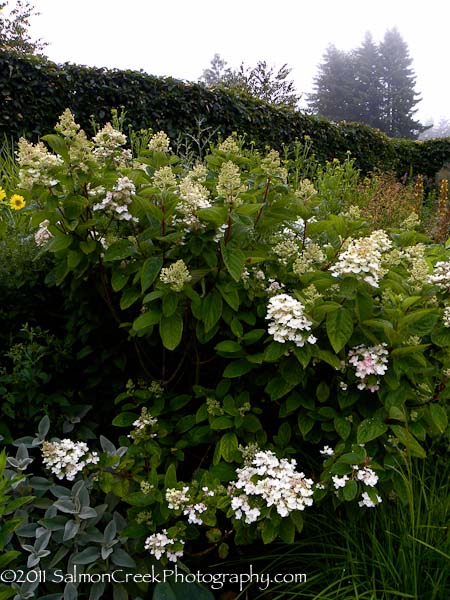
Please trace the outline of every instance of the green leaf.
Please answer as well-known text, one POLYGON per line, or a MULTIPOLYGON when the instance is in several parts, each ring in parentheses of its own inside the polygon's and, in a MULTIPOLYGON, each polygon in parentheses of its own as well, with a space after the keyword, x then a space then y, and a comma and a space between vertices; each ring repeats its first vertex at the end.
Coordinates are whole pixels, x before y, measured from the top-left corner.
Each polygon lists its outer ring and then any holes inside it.
POLYGON ((120 260, 127 258, 136 254, 137 252, 135 245, 131 241, 127 239, 121 239, 111 244, 105 252, 103 259, 105 263, 106 262, 120 260))
POLYGON ((179 298, 179 294, 175 292, 169 291, 163 296, 162 301, 162 310, 165 317, 170 317, 176 312, 178 305, 179 298))
POLYGON ((215 346, 215 351, 227 354, 231 353, 242 352, 242 348, 239 343, 236 342, 231 340, 227 340, 220 342, 215 346))
POLYGON ((181 342, 183 330, 183 320, 180 314, 176 313, 169 317, 162 316, 159 326, 159 328, 161 339, 165 348, 169 350, 174 350, 179 344, 181 342))
POLYGON ((295 529, 296 531, 295 525, 290 518, 284 517, 279 526, 278 534, 282 541, 288 544, 293 544, 295 537, 295 529))
POLYGON ((89 254, 93 252, 94 252, 97 247, 97 241, 91 238, 87 238, 89 239, 80 242, 80 248, 84 254, 89 254))
POLYGON ((263 523, 262 532, 262 539, 264 544, 268 544, 274 541, 278 534, 278 527, 270 519, 266 519, 263 523))
POLYGON ((143 507, 151 505, 154 501, 154 496, 151 494, 145 494, 142 491, 136 492, 127 493, 124 499, 126 502, 132 506, 139 507, 143 507))
POLYGON ((403 427, 398 425, 391 425, 390 428, 399 441, 404 445, 411 455, 420 458, 426 458, 426 452, 411 433, 403 427))
POLYGON ((168 466, 165 476, 164 483, 165 488, 172 488, 176 487, 177 483, 176 467, 174 463, 173 463, 168 466))
POLYGON ((239 308, 240 301, 237 287, 235 287, 235 284, 217 284, 216 286, 225 301, 233 310, 237 311, 239 308))
POLYGON ((142 292, 144 292, 152 285, 159 273, 163 265, 163 259, 159 257, 151 257, 146 259, 142 267, 141 272, 141 284, 142 292))
POLYGON ((225 461, 229 463, 234 461, 238 452, 238 439, 235 433, 229 432, 222 436, 220 443, 220 450, 221 454, 225 461))
POLYGON ((120 308, 123 310, 127 309, 139 299, 141 295, 140 291, 134 288, 129 287, 129 288, 124 289, 120 301, 120 308))
POLYGON ((239 359, 241 360, 236 360, 229 363, 225 369, 223 373, 223 377, 230 378, 234 378, 239 377, 251 371, 255 367, 245 359, 239 359))
POLYGON ((429 407, 430 415, 435 426, 441 434, 447 429, 448 425, 448 418, 446 412, 444 408, 438 404, 430 404, 429 407))
POLYGON ((285 355, 287 349, 286 345, 278 342, 271 342, 266 348, 264 352, 264 360, 267 362, 275 362, 285 355))
POLYGON ((205 298, 202 303, 202 318, 206 332, 210 331, 219 320, 222 314, 223 304, 222 298, 220 294, 217 290, 212 290, 205 298))
POLYGON ((349 310, 344 307, 340 307, 338 310, 328 313, 326 319, 326 328, 328 337, 335 352, 338 353, 345 345, 350 338, 353 332, 353 320, 352 315, 349 310))
POLYGON ((161 582, 156 584, 152 597, 152 600, 178 600, 169 582, 161 582))
POLYGON ((213 223, 218 226, 222 225, 227 221, 228 215, 227 209, 225 207, 213 206, 214 207, 203 208, 199 209, 196 213, 200 219, 208 221, 213 223))
POLYGON ((222 242, 221 247, 223 260, 226 267, 229 273, 233 279, 237 282, 240 280, 245 264, 246 257, 242 250, 241 250, 234 245, 229 244, 227 245, 222 242))
POLYGON ((41 141, 42 140, 46 141, 54 152, 61 156, 66 163, 70 163, 70 158, 68 149, 66 144, 64 138, 58 135, 54 134, 49 134, 41 137, 41 141))
POLYGON ((232 427, 233 423, 233 421, 230 417, 226 416, 218 416, 220 417, 213 418, 211 421, 210 425, 211 429, 216 430, 228 429, 228 428, 232 427))
POLYGON ((124 272, 122 268, 117 268, 113 270, 111 277, 111 284, 113 291, 117 292, 123 289, 127 283, 130 276, 124 272))
POLYGON ((123 427, 129 427, 136 421, 137 417, 136 413, 126 412, 122 412, 113 419, 112 423, 114 426, 123 427))
POLYGON ((294 524, 298 533, 301 533, 303 529, 303 517, 301 512, 297 510, 290 512, 290 518, 294 524))
POLYGON ((408 328, 411 333, 420 337, 429 334, 439 319, 439 313, 437 309, 422 309, 406 315, 399 320, 399 330, 408 328))
POLYGON ((364 420, 359 424, 357 432, 357 444, 363 444, 377 438, 383 434, 387 431, 388 427, 379 417, 374 417, 372 418, 368 418, 364 420))
POLYGON ((67 249, 71 246, 74 238, 70 235, 61 234, 56 236, 50 243, 47 249, 52 252, 56 252, 67 249))
POLYGON ((349 436, 351 431, 351 425, 349 421, 345 418, 341 416, 334 417, 334 427, 339 436, 345 441, 349 436))
POLYGON ((324 402, 329 398, 330 394, 330 389, 328 385, 324 382, 323 381, 318 384, 318 385, 316 389, 316 396, 319 402, 323 403, 324 402))
POLYGON ((158 309, 150 309, 145 312, 135 319, 133 324, 133 328, 135 331, 139 331, 147 327, 152 326, 160 322, 161 316, 161 311, 158 309))
POLYGON ((346 484, 342 491, 344 499, 347 501, 351 501, 352 500, 356 497, 358 490, 358 486, 356 481, 355 480, 351 480, 346 483, 346 484))

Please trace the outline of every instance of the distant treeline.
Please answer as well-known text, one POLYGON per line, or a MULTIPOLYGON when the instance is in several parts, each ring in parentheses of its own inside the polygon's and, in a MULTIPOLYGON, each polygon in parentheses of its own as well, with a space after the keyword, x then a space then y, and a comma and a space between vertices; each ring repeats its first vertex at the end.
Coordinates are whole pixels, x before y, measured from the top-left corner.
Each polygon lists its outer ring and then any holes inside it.
POLYGON ((358 123, 341 122, 336 124, 322 118, 283 108, 275 107, 246 94, 220 89, 210 89, 199 83, 185 83, 174 79, 151 76, 141 72, 100 69, 68 64, 58 65, 45 59, 30 56, 25 58, 1 50, 0 55, 0 136, 17 139, 22 135, 34 140, 40 136, 51 132, 59 116, 67 107, 72 110, 80 124, 88 133, 92 133, 92 119, 102 124, 110 119, 112 108, 126 107, 125 126, 137 130, 151 127, 154 131, 165 130, 172 139, 185 134, 197 135, 199 119, 203 129, 224 137, 235 131, 243 135, 258 148, 272 147, 279 150, 309 136, 317 159, 322 162, 335 158, 344 159, 349 151, 357 166, 364 174, 375 170, 394 171, 401 175, 405 173, 420 174, 433 177, 443 164, 450 161, 450 139, 419 141, 392 139, 379 131, 358 123))

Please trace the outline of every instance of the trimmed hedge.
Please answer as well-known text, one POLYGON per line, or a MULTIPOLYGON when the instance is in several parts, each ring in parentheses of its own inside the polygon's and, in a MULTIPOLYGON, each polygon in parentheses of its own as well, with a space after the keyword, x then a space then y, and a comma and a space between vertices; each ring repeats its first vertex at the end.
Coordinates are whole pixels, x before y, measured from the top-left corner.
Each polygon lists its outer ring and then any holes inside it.
POLYGON ((151 76, 142 72, 99 69, 70 64, 59 65, 36 57, 21 57, 2 51, 0 55, 0 133, 16 139, 22 135, 34 140, 51 130, 64 109, 69 107, 85 130, 92 134, 91 117, 101 123, 109 119, 111 108, 126 107, 126 125, 136 130, 143 128, 164 129, 172 139, 179 134, 196 133, 199 117, 203 128, 218 129, 223 138, 234 131, 244 135, 260 149, 268 145, 280 150, 283 145, 310 135, 316 156, 320 162, 335 158, 344 159, 348 150, 355 159, 356 165, 364 174, 378 168, 385 171, 394 170, 398 173, 420 173, 431 178, 450 158, 450 139, 419 141, 391 139, 379 131, 357 123, 332 123, 322 118, 273 106, 245 94, 221 89, 212 89, 198 83, 185 83, 175 79, 151 76))

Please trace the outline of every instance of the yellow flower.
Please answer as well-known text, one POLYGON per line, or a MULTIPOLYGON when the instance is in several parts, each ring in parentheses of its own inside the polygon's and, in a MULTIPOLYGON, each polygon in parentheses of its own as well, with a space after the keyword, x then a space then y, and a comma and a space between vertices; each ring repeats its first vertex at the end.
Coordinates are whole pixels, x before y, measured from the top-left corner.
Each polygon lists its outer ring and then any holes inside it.
POLYGON ((5 190, 1 187, 0 188, 0 201, 3 201, 5 199, 6 195, 6 194, 5 190))
POLYGON ((26 203, 23 196, 17 194, 13 194, 15 195, 12 195, 9 201, 9 205, 12 209, 16 210, 20 210, 25 207, 26 203))

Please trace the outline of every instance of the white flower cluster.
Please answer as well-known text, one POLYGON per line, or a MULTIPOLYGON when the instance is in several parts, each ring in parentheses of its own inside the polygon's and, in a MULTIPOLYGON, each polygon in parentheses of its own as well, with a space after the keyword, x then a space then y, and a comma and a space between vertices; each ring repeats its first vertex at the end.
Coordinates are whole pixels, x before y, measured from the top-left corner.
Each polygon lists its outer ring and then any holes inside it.
POLYGON ((318 265, 324 261, 326 257, 319 245, 313 242, 306 244, 300 256, 295 261, 293 265, 293 271, 298 277, 309 271, 316 269, 318 265))
POLYGON ((147 550, 159 561, 163 555, 166 555, 169 561, 177 562, 178 558, 183 557, 183 551, 184 541, 168 537, 166 529, 163 529, 161 533, 153 534, 146 539, 144 547, 147 550))
POLYGON ((93 153, 96 158, 102 161, 111 160, 116 167, 124 166, 132 160, 131 150, 121 148, 127 143, 126 135, 117 130, 108 122, 93 138, 95 146, 93 153))
POLYGON ((211 206, 209 199, 209 191, 201 184, 187 176, 179 185, 179 191, 180 201, 177 205, 175 210, 181 218, 174 219, 175 222, 179 221, 187 232, 200 229, 202 225, 196 213, 200 208, 207 208, 211 206))
POLYGON ((306 201, 318 194, 312 182, 306 178, 300 181, 298 189, 295 191, 295 195, 302 200, 306 201))
POLYGON ((441 289, 446 291, 450 291, 450 261, 445 262, 443 261, 439 261, 435 264, 433 272, 428 278, 428 282, 437 286, 441 289))
POLYGON ((167 488, 165 496, 168 504, 168 508, 174 510, 180 510, 189 503, 190 499, 188 495, 189 491, 189 486, 185 486, 180 490, 173 488, 167 488))
POLYGON ((128 208, 131 203, 136 191, 134 183, 127 177, 122 177, 117 180, 116 184, 111 192, 107 192, 106 196, 102 202, 94 205, 92 210, 96 211, 101 210, 114 215, 119 220, 121 220, 138 222, 138 220, 130 214, 128 208))
POLYGON ((382 500, 382 499, 378 494, 376 495, 377 503, 376 505, 367 492, 363 492, 361 498, 362 496, 362 500, 357 503, 361 507, 366 506, 364 507, 372 508, 376 506, 383 501, 382 500))
POLYGON ((156 433, 149 433, 148 430, 152 428, 157 424, 158 420, 157 418, 151 416, 148 412, 147 407, 142 407, 140 417, 133 422, 134 429, 131 432, 128 437, 134 440, 138 440, 145 437, 156 437, 156 433))
POLYGON ((334 450, 327 445, 325 445, 322 450, 319 451, 321 455, 326 456, 333 456, 334 454, 334 450))
POLYGON ((288 341, 293 341, 297 347, 303 347, 306 343, 313 344, 318 340, 312 335, 307 336, 306 332, 310 331, 312 323, 304 314, 304 305, 300 302, 287 294, 279 294, 274 296, 269 300, 266 318, 271 320, 268 330, 268 334, 273 335, 274 340, 280 343, 284 343, 288 341))
POLYGON ((384 375, 388 368, 388 361, 387 357, 388 353, 386 349, 387 344, 383 343, 375 346, 367 347, 363 345, 359 345, 351 349, 348 354, 349 362, 356 368, 355 375, 362 380, 357 387, 361 390, 368 389, 372 392, 378 391, 380 381, 377 377, 376 383, 370 383, 367 378, 372 375, 384 375))
POLYGON ((247 186, 241 182, 241 174, 238 166, 231 161, 227 161, 222 164, 218 178, 217 189, 217 193, 219 197, 223 197, 225 204, 232 208, 236 208, 242 204, 242 199, 239 198, 239 194, 247 190, 247 186))
POLYGON ((446 327, 450 328, 450 306, 446 306, 444 309, 443 318, 443 325, 446 327))
POLYGON ((169 153, 171 148, 170 147, 170 140, 168 136, 164 131, 160 131, 151 137, 148 143, 148 149, 153 151, 165 153, 169 153))
POLYGON ((70 109, 66 109, 60 117, 54 129, 65 138, 68 149, 71 170, 77 169, 85 173, 89 172, 89 167, 93 160, 92 149, 93 144, 87 138, 85 133, 75 121, 74 116, 70 109))
POLYGON ((362 481, 366 486, 373 487, 377 484, 378 480, 378 475, 370 467, 366 467, 360 468, 356 465, 353 465, 353 469, 356 473, 357 480, 362 481))
POLYGON ((43 458, 43 464, 59 479, 65 478, 69 481, 73 481, 77 473, 81 471, 89 464, 96 464, 99 460, 97 452, 90 452, 86 443, 82 442, 74 442, 69 439, 64 439, 58 442, 52 442, 44 441, 41 450, 43 458))
POLYGON ((281 179, 282 182, 286 182, 288 174, 286 168, 281 166, 280 156, 278 151, 272 149, 261 161, 261 168, 265 175, 269 178, 276 178, 281 179))
POLYGON ((35 242, 37 246, 42 246, 54 236, 51 233, 48 229, 48 226, 50 223, 48 219, 47 219, 39 223, 38 229, 34 235, 35 242))
MULTIPOLYGON (((204 502, 192 502, 190 495, 190 489, 188 486, 184 486, 181 490, 170 488, 166 490, 166 499, 168 503, 168 507, 173 510, 183 510, 183 514, 187 516, 190 524, 202 525, 203 521, 200 515, 208 509, 204 502)), ((206 487, 201 488, 205 496, 214 496, 214 492, 206 487)))
POLYGON ((218 149, 223 152, 238 155, 240 154, 240 148, 235 135, 229 135, 224 141, 219 144, 218 149))
POLYGON ((48 151, 42 141, 34 145, 22 137, 18 144, 18 152, 17 152, 19 168, 19 176, 18 187, 22 189, 31 190, 34 184, 38 184, 47 187, 54 187, 58 182, 52 174, 53 169, 62 165, 63 161, 60 157, 53 154, 48 151))
POLYGON ((337 262, 329 269, 334 277, 345 275, 355 274, 374 287, 378 287, 378 283, 384 272, 381 267, 382 253, 390 249, 392 245, 392 243, 387 234, 382 230, 377 230, 368 237, 350 241, 348 248, 340 256, 337 262))
POLYGON ((261 499, 267 507, 275 506, 278 513, 281 517, 285 517, 295 510, 304 510, 304 507, 313 505, 313 481, 305 477, 304 473, 296 471, 296 460, 278 459, 272 451, 259 451, 254 456, 250 463, 241 468, 236 470, 238 478, 233 484, 231 491, 233 496, 231 506, 237 519, 245 518, 245 523, 253 523, 260 515, 260 509, 256 505, 251 506, 255 497, 261 499), (237 490, 242 490, 243 494, 239 494, 237 490))
POLYGON ((160 277, 160 281, 170 286, 173 291, 180 292, 186 283, 190 281, 192 278, 186 265, 182 258, 169 266, 161 269, 160 277))
POLYGON ((175 174, 170 166, 163 166, 156 170, 153 176, 153 185, 163 192, 176 191, 177 181, 175 174))

